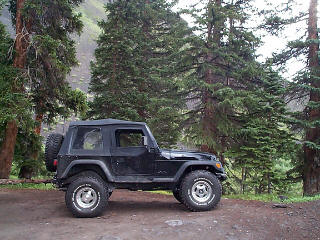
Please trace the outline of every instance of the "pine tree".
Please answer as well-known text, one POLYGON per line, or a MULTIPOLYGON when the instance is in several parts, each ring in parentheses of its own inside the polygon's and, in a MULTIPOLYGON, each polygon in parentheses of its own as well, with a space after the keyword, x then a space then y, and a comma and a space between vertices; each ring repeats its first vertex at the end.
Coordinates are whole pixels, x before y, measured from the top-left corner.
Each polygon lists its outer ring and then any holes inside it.
POLYGON ((169 146, 176 143, 179 136, 179 123, 181 118, 180 109, 183 104, 179 92, 181 82, 180 53, 185 43, 184 37, 190 33, 186 23, 175 13, 171 11, 172 5, 163 0, 151 1, 140 0, 136 1, 128 1, 120 0, 106 5, 107 20, 101 21, 99 25, 103 31, 97 42, 98 46, 95 52, 96 61, 91 64, 92 77, 90 85, 90 90, 94 95, 89 116, 96 118, 114 118, 147 122, 152 129, 157 139, 162 146, 169 146))
POLYGON ((256 50, 261 41, 246 26, 252 14, 252 2, 211 0, 206 2, 206 11, 194 9, 185 12, 192 14, 197 19, 195 30, 200 33, 199 37, 191 41, 191 53, 187 57, 190 69, 185 88, 189 90, 189 99, 195 99, 192 108, 189 112, 186 129, 187 137, 203 150, 217 154, 227 170, 240 172, 240 175, 231 173, 235 181, 241 185, 241 192, 255 190, 255 193, 270 192, 274 189, 273 185, 280 176, 274 173, 277 160, 281 155, 278 150, 285 155, 288 151, 284 147, 292 144, 292 137, 286 129, 286 105, 283 99, 283 92, 285 83, 277 73, 269 69, 268 65, 261 64, 257 61, 256 50), (230 160, 225 161, 226 155, 230 160))
MULTIPOLYGON (((72 90, 66 80, 66 76, 77 63, 75 52, 75 42, 70 38, 73 33, 80 34, 82 27, 82 23, 80 19, 80 14, 75 14, 73 9, 83 2, 79 0, 69 1, 65 0, 53 1, 31 0, 10 0, 10 9, 12 16, 13 24, 16 28, 15 55, 13 62, 13 66, 20 69, 21 77, 28 80, 22 82, 15 86, 13 91, 17 94, 21 94, 26 96, 31 100, 38 125, 35 129, 36 134, 40 134, 42 121, 49 123, 53 122, 57 116, 69 116, 71 112, 84 111, 85 107, 85 96, 80 90, 72 90)), ((7 162, 9 166, 12 161, 19 126, 17 119, 13 119, 7 122, 7 126, 6 135, 2 142, 0 162, 7 162)), ((33 159, 37 159, 39 148, 34 148, 33 159)))
MULTIPOLYGON (((14 154, 14 150, 18 131, 18 119, 14 118, 8 118, 4 123, 6 126, 3 139, 2 139, 0 155, 0 163, 2 166, 2 170, 1 178, 9 178, 11 167, 12 162, 14 154)), ((28 27, 28 24, 23 25, 22 18, 22 10, 25 0, 17 0, 16 5, 15 11, 17 17, 17 21, 15 22, 16 34, 17 36, 15 41, 14 48, 13 67, 22 70, 25 66, 26 56, 26 52, 28 37, 27 31, 28 27)), ((6 86, 10 89, 9 94, 18 95, 24 94, 23 81, 13 81, 8 85, 6 86)))
MULTIPOLYGON (((320 74, 319 58, 318 54, 319 50, 319 38, 317 26, 317 0, 310 0, 309 12, 299 12, 295 15, 291 14, 289 18, 284 18, 277 15, 271 11, 272 15, 267 18, 266 27, 271 33, 276 34, 288 25, 290 26, 302 22, 308 18, 307 25, 304 27, 299 26, 301 33, 297 35, 297 39, 289 42, 284 50, 278 54, 274 54, 273 61, 275 65, 280 66, 284 65, 293 59, 297 59, 305 64, 304 68, 296 73, 292 83, 288 86, 287 101, 300 100, 308 103, 304 105, 303 111, 298 111, 294 113, 292 122, 294 129, 302 131, 302 140, 304 145, 303 149, 304 155, 300 161, 295 161, 297 173, 301 173, 303 180, 303 186, 304 194, 309 195, 313 195, 320 192, 320 174, 319 161, 320 157, 319 153, 320 147, 320 130, 319 126, 320 112, 319 80, 320 74)), ((289 1, 288 7, 284 8, 283 12, 291 11, 296 8, 295 1, 289 1)), ((297 136, 300 133, 296 131, 297 136)))
POLYGON ((279 172, 279 169, 276 169, 276 164, 280 158, 283 158, 287 153, 291 151, 294 141, 292 134, 287 127, 288 121, 288 110, 283 97, 285 92, 284 80, 275 72, 270 67, 261 77, 259 87, 254 92, 250 93, 250 97, 245 100, 243 107, 244 112, 239 118, 243 123, 236 133, 239 144, 233 146, 226 154, 233 159, 233 170, 237 167, 242 169, 241 178, 241 192, 244 193, 253 190, 257 193, 270 193, 276 188, 280 181, 286 181, 286 174, 279 172))
POLYGON ((304 183, 304 194, 309 195, 314 195, 320 193, 320 128, 319 124, 320 118, 320 70, 319 47, 319 39, 317 23, 317 14, 318 0, 311 0, 309 8, 308 35, 308 40, 309 44, 308 49, 308 69, 310 73, 308 84, 311 87, 309 95, 309 100, 306 111, 308 120, 310 125, 306 128, 306 138, 304 150, 305 155, 304 164, 304 173, 303 177, 304 183))
POLYGON ((82 30, 81 14, 75 13, 74 9, 79 6, 82 0, 74 0, 70 1, 62 0, 55 1, 27 0, 24 7, 23 12, 25 18, 30 24, 29 34, 31 38, 28 48, 26 68, 28 69, 29 86, 34 106, 35 118, 38 123, 38 127, 35 131, 40 135, 41 125, 43 120, 47 123, 51 123, 58 117, 68 117, 73 112, 83 111, 85 106, 85 96, 80 90, 72 90, 69 84, 66 80, 67 74, 69 74, 72 67, 77 66, 75 42, 72 38, 72 34, 80 34, 82 30))
MULTIPOLYGON (((11 168, 14 144, 15 139, 18 132, 18 126, 25 128, 32 123, 31 116, 29 112, 31 108, 30 102, 27 96, 23 93, 17 90, 17 86, 21 86, 24 82, 24 80, 20 75, 18 70, 13 65, 12 52, 13 42, 6 30, 4 25, 0 23, 0 90, 1 94, 0 99, 0 142, 2 147, 1 151, 0 168, 0 178, 8 178, 10 174, 11 168), (13 143, 13 148, 10 147, 13 143)), ((0 9, 2 9, 2 3, 0 0, 0 9)))
POLYGON ((200 33, 199 38, 192 44, 197 52, 188 55, 185 63, 192 63, 188 68, 196 70, 190 71, 186 81, 186 87, 189 91, 189 97, 195 99, 193 109, 188 113, 187 130, 188 138, 200 146, 202 150, 214 153, 220 156, 220 160, 224 162, 224 154, 237 140, 233 138, 233 132, 242 125, 238 120, 243 99, 243 92, 252 90, 257 77, 261 74, 261 68, 256 60, 255 51, 255 47, 259 45, 259 40, 254 36, 253 32, 247 30, 243 27, 248 16, 246 13, 246 7, 250 7, 249 1, 241 2, 211 0, 206 2, 206 10, 199 13, 197 9, 186 11, 196 16, 196 26, 194 30, 200 33))

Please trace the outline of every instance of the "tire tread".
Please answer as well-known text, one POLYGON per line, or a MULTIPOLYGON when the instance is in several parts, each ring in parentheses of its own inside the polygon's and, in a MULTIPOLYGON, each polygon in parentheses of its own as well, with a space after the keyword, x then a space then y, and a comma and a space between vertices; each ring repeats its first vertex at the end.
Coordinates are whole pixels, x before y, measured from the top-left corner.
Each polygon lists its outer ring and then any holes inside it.
POLYGON ((64 138, 63 135, 55 133, 54 134, 50 134, 47 139, 45 147, 45 161, 46 169, 51 172, 57 171, 56 170, 56 168, 53 164, 54 159, 56 159, 58 154, 64 138))
POLYGON ((182 201, 183 204, 191 211, 195 212, 204 211, 208 211, 216 207, 220 200, 222 192, 222 187, 220 182, 216 176, 212 173, 208 171, 204 170, 197 170, 191 172, 184 177, 181 183, 180 194, 182 201), (202 207, 200 208, 196 206, 195 206, 188 201, 188 196, 186 192, 188 190, 184 188, 188 185, 188 182, 195 178, 199 178, 200 176, 202 177, 209 176, 213 177, 212 179, 216 185, 217 185, 218 189, 213 189, 216 196, 217 200, 213 200, 213 204, 212 204, 206 208, 202 207))
POLYGON ((102 214, 108 203, 108 189, 107 185, 99 175, 94 172, 90 171, 87 171, 80 173, 78 177, 69 185, 67 191, 65 195, 65 200, 67 208, 69 209, 74 216, 81 218, 85 217, 89 217, 89 218, 98 216, 102 214), (99 185, 100 185, 101 194, 100 198, 101 197, 99 205, 96 209, 89 214, 80 212, 74 207, 72 201, 72 197, 73 191, 70 191, 71 189, 76 187, 79 183, 80 182, 85 182, 88 181, 92 181, 99 185))

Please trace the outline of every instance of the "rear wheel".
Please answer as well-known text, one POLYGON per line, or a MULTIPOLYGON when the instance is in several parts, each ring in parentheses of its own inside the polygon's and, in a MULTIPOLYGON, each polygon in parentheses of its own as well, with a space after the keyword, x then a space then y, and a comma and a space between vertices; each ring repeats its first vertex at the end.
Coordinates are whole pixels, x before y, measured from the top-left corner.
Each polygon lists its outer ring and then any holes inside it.
POLYGON ((206 211, 210 210, 216 206, 219 202, 221 198, 221 194, 222 188, 220 182, 214 174, 210 172, 202 170, 198 170, 190 173, 183 179, 181 186, 180 193, 182 201, 186 207, 192 211, 206 211))
POLYGON ((108 195, 108 189, 106 185, 99 175, 90 173, 86 174, 82 174, 68 186, 66 193, 65 198, 66 205, 73 215, 77 217, 95 217, 101 214, 105 208, 107 204, 108 195))

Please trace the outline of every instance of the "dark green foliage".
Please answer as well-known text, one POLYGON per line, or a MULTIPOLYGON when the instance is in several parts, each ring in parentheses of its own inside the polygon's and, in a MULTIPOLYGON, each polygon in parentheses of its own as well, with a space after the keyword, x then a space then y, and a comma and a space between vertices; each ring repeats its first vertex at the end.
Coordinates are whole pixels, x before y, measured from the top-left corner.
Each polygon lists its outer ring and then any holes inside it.
POLYGON ((98 47, 95 52, 96 61, 91 64, 92 77, 90 85, 90 91, 95 94, 94 99, 90 104, 91 109, 88 117, 101 118, 114 118, 138 121, 146 121, 152 129, 159 142, 163 146, 169 146, 176 143, 180 132, 179 125, 181 117, 180 109, 183 104, 179 92, 181 81, 180 57, 181 49, 185 43, 184 37, 190 33, 185 22, 175 13, 171 11, 171 5, 162 0, 148 2, 142 1, 118 1, 106 5, 107 20, 101 21, 99 25, 103 31, 98 40, 98 47))
POLYGON ((4 26, 0 23, 0 93, 1 91, 0 100, 0 143, 2 143, 7 122, 14 119, 18 122, 19 129, 14 159, 16 165, 20 167, 29 165, 33 166, 33 170, 38 168, 34 166, 35 161, 31 157, 33 152, 41 148, 41 137, 34 134, 35 123, 32 119, 31 109, 32 105, 28 94, 22 92, 18 92, 15 90, 26 82, 19 71, 12 66, 13 46, 13 40, 9 38, 4 26))
POLYGON ((15 90, 23 82, 23 78, 19 75, 17 70, 12 67, 12 57, 13 40, 9 36, 5 29, 4 25, 0 23, 0 93, 1 91, 0 100, 0 119, 1 139, 2 139, 4 130, 8 121, 14 119, 18 121, 22 124, 30 117, 28 111, 30 108, 30 102, 25 94, 16 93, 15 90))
POLYGON ((36 115, 44 115, 44 122, 51 123, 58 117, 68 117, 73 112, 84 112, 86 107, 85 104, 86 100, 85 95, 78 90, 72 90, 66 80, 66 76, 77 63, 75 46, 75 42, 71 38, 74 33, 80 34, 82 28, 81 15, 74 13, 73 9, 79 5, 82 1, 77 0, 69 1, 64 0, 54 1, 30 0, 25 2, 23 13, 25 19, 30 19, 30 31, 31 38, 28 54, 27 65, 30 91, 36 115))
MULTIPOLYGON (((3 130, 7 122, 13 118, 17 121, 19 128, 16 145, 14 158, 16 167, 28 169, 30 177, 39 170, 43 169, 43 163, 35 160, 43 155, 41 148, 41 138, 35 130, 44 121, 50 124, 58 117, 67 117, 74 113, 83 113, 86 109, 86 95, 79 90, 72 90, 65 78, 70 71, 72 67, 77 65, 75 43, 71 38, 74 33, 80 34, 82 28, 81 15, 74 13, 74 9, 82 2, 78 0, 69 1, 69 0, 48 1, 32 0, 26 0, 22 11, 23 17, 23 23, 29 34, 26 38, 28 40, 27 55, 27 60, 25 69, 16 70, 11 67, 12 63, 8 57, 12 58, 13 54, 13 41, 8 40, 1 42, 1 64, 6 64, 9 66, 1 67, 1 81, 0 85, 2 94, 0 99, 1 107, 1 140, 2 138, 3 130), (32 120, 35 114, 37 121, 32 120), (2 58, 7 57, 4 62, 2 58)), ((9 3, 13 21, 13 25, 15 25, 16 13, 16 1, 12 0, 9 3)), ((1 36, 8 38, 3 32, 3 27, 1 24, 1 36)))
MULTIPOLYGON (((303 146, 320 151, 320 141, 304 141, 305 130, 319 127, 320 119, 309 119, 311 109, 319 109, 319 102, 309 101, 302 111, 289 114, 285 103, 299 99, 306 103, 309 93, 320 91, 309 83, 320 80, 319 69, 307 67, 308 47, 320 41, 307 39, 306 28, 300 28, 301 34, 282 51, 276 54, 264 64, 257 62, 256 50, 261 40, 247 27, 253 16, 252 1, 229 1, 209 0, 202 3, 207 6, 182 11, 194 17, 196 23, 192 29, 171 9, 175 3, 163 0, 147 1, 141 0, 133 1, 119 0, 106 4, 107 19, 99 23, 102 33, 99 37, 94 61, 91 65, 91 75, 90 92, 95 95, 86 118, 113 118, 147 122, 161 146, 173 146, 183 132, 186 142, 196 147, 218 154, 225 164, 229 178, 224 190, 228 192, 241 193, 289 192, 300 181, 303 171, 303 146), (293 58, 305 63, 306 67, 299 72, 291 82, 285 81, 269 64, 281 68, 293 58)), ((75 46, 72 36, 82 32, 81 16, 73 11, 83 0, 60 0, 54 1, 26 0, 23 14, 31 23, 27 68, 22 77, 12 66, 12 41, 5 32, 4 26, 0 26, 0 143, 3 138, 3 132, 6 122, 12 119, 18 120, 20 126, 17 141, 14 168, 15 174, 23 166, 35 166, 33 153, 37 151, 42 156, 40 137, 34 133, 35 124, 30 114, 44 115, 44 122, 51 123, 59 117, 67 118, 73 112, 83 114, 86 110, 86 96, 79 90, 72 90, 66 80, 71 68, 77 65, 75 46), (25 93, 13 94, 15 86, 25 85, 25 93)), ((292 24, 306 19, 306 13, 299 12, 293 0, 272 10, 265 9, 260 12, 267 20, 259 26, 275 36, 292 24)), ((10 0, 13 23, 15 21, 16 1, 10 0)))
POLYGON ((266 191, 271 192, 275 190, 283 191, 285 189, 280 185, 285 185, 285 181, 287 177, 286 172, 282 172, 278 164, 281 159, 286 159, 294 148, 295 144, 292 135, 287 127, 287 108, 283 96, 285 90, 280 76, 269 68, 259 80, 259 87, 253 92, 251 92, 251 98, 244 102, 245 111, 241 114, 240 118, 243 123, 237 131, 235 136, 238 140, 238 144, 233 146, 226 154, 232 158, 233 167, 240 167, 243 172, 241 176, 241 184, 243 192, 253 190, 257 193, 262 193, 266 191))
MULTIPOLYGON (((320 78, 319 38, 317 26, 317 1, 310 1, 309 12, 296 12, 290 15, 289 19, 283 18, 279 23, 275 23, 270 15, 266 15, 268 30, 276 29, 273 27, 276 25, 282 26, 274 32, 277 33, 282 33, 278 30, 286 30, 286 26, 298 26, 300 31, 297 32, 296 39, 288 43, 285 49, 280 52, 273 55, 272 62, 276 65, 286 69, 288 63, 294 60, 304 64, 300 68, 296 70, 293 80, 287 88, 287 96, 288 102, 295 103, 298 101, 303 105, 291 115, 291 123, 292 129, 299 138, 303 146, 303 155, 300 150, 293 159, 294 166, 288 173, 289 176, 295 178, 303 176, 304 184, 304 194, 314 194, 319 192, 319 173, 316 166, 320 155, 320 130, 319 126, 320 108, 319 100, 320 86, 319 82, 320 78), (308 19, 307 25, 300 25, 308 19)), ((284 9, 284 12, 288 13, 288 8, 284 9)), ((294 0, 289 2, 295 4, 294 0)), ((276 13, 271 11, 271 15, 276 13)), ((289 16, 289 14, 285 14, 284 16, 289 16)))
POLYGON ((45 170, 42 157, 43 153, 42 148, 42 143, 43 137, 36 134, 34 130, 37 125, 35 121, 33 121, 30 117, 30 121, 29 125, 23 128, 19 128, 15 149, 14 162, 16 169, 15 171, 13 170, 12 174, 19 175, 19 172, 22 167, 27 168, 31 172, 31 176, 40 175, 45 175, 45 170), (36 160, 34 154, 36 151, 38 155, 36 160))
POLYGON ((239 185, 242 193, 253 191, 257 193, 268 192, 279 189, 280 183, 287 175, 276 168, 278 160, 288 155, 294 142, 286 125, 287 108, 284 101, 285 81, 267 66, 258 63, 256 54, 256 50, 260 42, 253 32, 244 27, 251 16, 250 1, 243 2, 221 1, 207 1, 207 10, 200 15, 195 8, 184 12, 196 14, 196 30, 202 33, 198 39, 192 39, 190 50, 191 54, 185 57, 193 59, 185 62, 193 63, 189 66, 190 71, 186 80, 186 87, 189 91, 189 97, 195 99, 191 109, 188 113, 188 119, 186 129, 188 140, 205 150, 217 153, 225 164, 230 178, 224 191, 239 192, 239 185), (232 185, 236 182, 236 188, 232 185), (225 161, 224 157, 228 157, 225 161))
POLYGON ((27 98, 24 94, 20 94, 14 93, 14 89, 22 83, 23 79, 18 75, 18 71, 12 67, 12 54, 13 40, 9 36, 5 29, 4 25, 0 23, 0 89, 1 93, 0 100, 0 118, 1 130, 3 131, 8 121, 13 119, 22 120, 24 117, 29 106, 28 104, 29 102, 27 98))
POLYGON ((252 32, 246 30, 242 27, 248 17, 245 11, 248 3, 239 3, 233 4, 228 1, 222 4, 217 3, 220 1, 207 1, 207 10, 201 14, 197 13, 197 9, 193 9, 185 12, 197 15, 195 30, 201 32, 200 37, 191 39, 191 45, 190 54, 186 55, 185 63, 192 63, 188 66, 190 70, 186 80, 186 88, 189 93, 189 97, 195 100, 193 104, 192 109, 188 114, 187 129, 188 138, 200 146, 205 145, 215 153, 223 153, 236 142, 232 135, 236 129, 240 127, 239 117, 241 114, 243 105, 248 93, 253 90, 257 80, 261 76, 262 69, 255 59, 255 47, 259 45, 259 41, 252 32))

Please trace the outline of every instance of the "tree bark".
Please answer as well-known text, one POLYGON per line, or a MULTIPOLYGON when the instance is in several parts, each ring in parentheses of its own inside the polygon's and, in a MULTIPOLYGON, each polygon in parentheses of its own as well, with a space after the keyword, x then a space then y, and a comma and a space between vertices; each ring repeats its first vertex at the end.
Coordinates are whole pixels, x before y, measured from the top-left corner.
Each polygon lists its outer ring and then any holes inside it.
POLYGON ((23 22, 22 10, 24 5, 25 0, 17 0, 17 4, 16 9, 17 7, 16 18, 16 30, 15 53, 13 66, 17 68, 23 69, 25 67, 26 59, 27 48, 29 43, 29 36, 28 29, 30 29, 30 21, 23 22))
POLYGON ((11 170, 13 156, 14 154, 14 150, 18 128, 16 122, 17 121, 12 120, 7 123, 5 134, 5 137, 1 147, 0 162, 0 178, 6 179, 9 178, 11 170))
POLYGON ((268 172, 267 177, 267 182, 268 186, 267 184, 267 190, 268 194, 271 194, 272 192, 272 187, 271 182, 270 175, 268 172))
MULTIPOLYGON (((219 59, 214 57, 210 50, 214 47, 212 43, 214 43, 216 48, 220 45, 221 39, 221 27, 219 22, 214 22, 213 17, 214 19, 213 12, 213 5, 217 6, 221 6, 221 0, 210 0, 207 8, 208 14, 208 18, 213 20, 207 22, 207 45, 209 49, 208 53, 206 55, 206 62, 208 66, 212 66, 215 61, 219 61, 219 59)), ((209 90, 205 89, 202 95, 202 102, 204 106, 204 110, 202 122, 202 128, 203 134, 207 135, 206 138, 211 138, 213 134, 217 134, 217 127, 213 119, 215 114, 215 110, 214 103, 211 97, 209 90)), ((219 80, 215 73, 213 71, 210 67, 205 70, 204 78, 206 83, 211 84, 217 83, 219 80)), ((206 143, 201 145, 201 151, 212 153, 218 156, 219 155, 220 161, 224 164, 224 159, 222 151, 220 155, 217 150, 213 148, 206 143)))
MULTIPOLYGON (((308 40, 314 40, 314 42, 310 44, 309 49, 308 61, 311 74, 310 83, 311 87, 318 89, 317 91, 313 90, 310 91, 310 102, 320 103, 320 96, 319 92, 320 88, 320 81, 316 78, 320 76, 319 61, 318 54, 319 48, 317 28, 317 0, 311 0, 309 8, 308 35, 309 35, 308 40)), ((320 153, 315 149, 308 147, 306 144, 304 147, 304 164, 303 185, 304 195, 314 195, 320 193, 320 153)), ((315 142, 319 141, 320 137, 320 128, 317 126, 306 129, 306 141, 315 142)), ((308 112, 308 121, 312 122, 320 119, 320 108, 311 108, 308 112)))
POLYGON ((36 128, 35 129, 35 133, 38 135, 40 135, 42 126, 42 123, 44 115, 42 113, 38 114, 40 113, 36 114, 35 120, 38 124, 36 128))
MULTIPOLYGON (((7 123, 4 140, 1 146, 0 165, 0 178, 9 178, 13 158, 14 154, 14 150, 18 131, 18 128, 16 120, 12 120, 7 123)), ((28 43, 28 34, 27 29, 29 24, 25 27, 23 23, 22 14, 22 10, 25 0, 17 0, 16 26, 15 56, 14 57, 13 66, 17 68, 23 69, 25 65, 26 59, 26 54, 28 43)), ((19 85, 14 86, 15 91, 19 92, 23 91, 23 86, 19 85)))
POLYGON ((246 179, 247 171, 245 167, 242 167, 241 182, 241 193, 244 194, 245 194, 246 188, 246 179))

